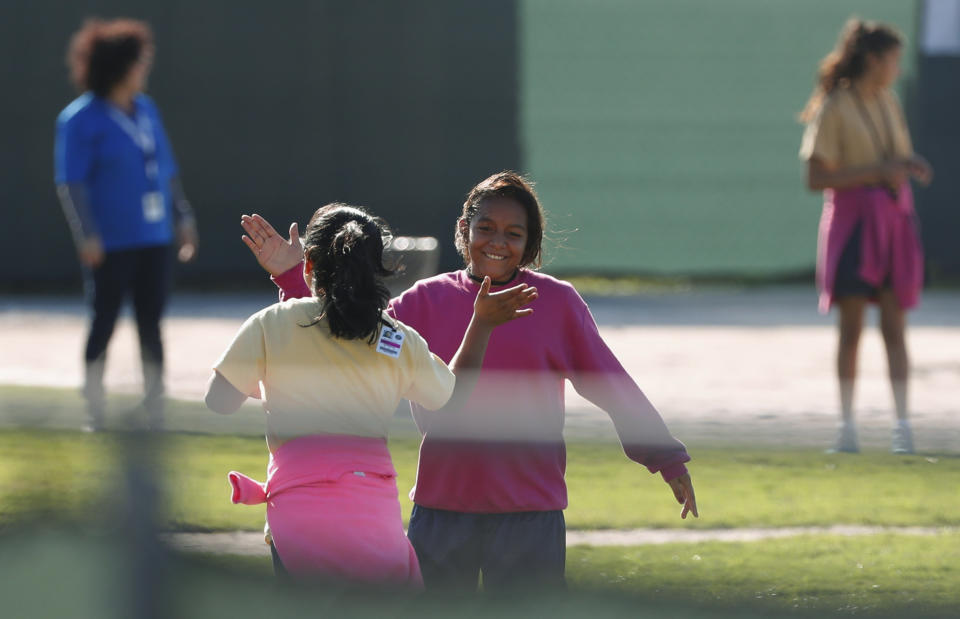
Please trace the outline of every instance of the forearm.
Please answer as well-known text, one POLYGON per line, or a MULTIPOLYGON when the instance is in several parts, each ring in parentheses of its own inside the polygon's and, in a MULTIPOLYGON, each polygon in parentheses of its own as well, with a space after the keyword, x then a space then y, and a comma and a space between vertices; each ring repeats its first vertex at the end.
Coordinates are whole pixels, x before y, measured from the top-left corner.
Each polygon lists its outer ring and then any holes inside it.
POLYGON ((684 444, 672 436, 661 415, 631 379, 611 380, 597 377, 591 388, 583 389, 582 383, 578 390, 589 400, 605 411, 611 417, 625 454, 630 459, 645 466, 652 473, 661 473, 666 481, 682 475, 686 470, 684 463, 690 460, 684 444))
POLYGON ((294 267, 279 275, 269 277, 279 289, 279 299, 281 302, 288 299, 303 298, 311 296, 311 292, 304 279, 303 274, 303 263, 302 261, 294 267))
POLYGON ((808 185, 811 190, 816 191, 827 189, 844 189, 881 183, 883 179, 881 173, 881 165, 869 165, 829 170, 822 167, 811 168, 808 173, 808 185))
POLYGON ((58 196, 76 246, 80 248, 85 241, 92 238, 99 238, 99 234, 89 203, 86 187, 81 183, 65 183, 57 186, 58 196))
POLYGON ((173 212, 175 225, 195 225, 195 219, 194 212, 190 203, 187 199, 179 177, 173 177, 170 182, 170 187, 173 205, 173 212))

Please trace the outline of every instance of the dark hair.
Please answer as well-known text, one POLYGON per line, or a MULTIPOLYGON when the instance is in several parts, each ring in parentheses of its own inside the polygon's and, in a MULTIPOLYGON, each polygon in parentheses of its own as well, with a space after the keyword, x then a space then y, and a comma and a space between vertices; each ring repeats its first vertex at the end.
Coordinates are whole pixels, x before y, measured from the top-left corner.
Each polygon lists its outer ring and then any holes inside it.
POLYGON ((478 183, 469 193, 464 203, 462 213, 455 230, 455 244, 466 264, 470 264, 468 232, 463 230, 459 223, 460 219, 466 223, 468 228, 483 202, 490 199, 505 198, 514 200, 524 208, 527 218, 527 241, 520 263, 521 268, 530 265, 538 268, 542 263, 542 246, 545 224, 545 214, 531 182, 523 176, 513 171, 502 171, 491 176, 478 183))
POLYGON ((339 203, 332 203, 319 208, 309 221, 304 238, 305 257, 312 263, 315 293, 323 296, 322 314, 310 326, 317 324, 323 317, 327 317, 332 335, 344 339, 368 338, 371 343, 376 339, 378 326, 383 322, 382 313, 386 308, 391 295, 381 279, 394 273, 383 265, 384 237, 389 237, 389 231, 384 221, 369 214, 362 208, 339 203))
POLYGON ((67 54, 67 63, 72 84, 81 92, 89 90, 98 96, 105 97, 118 84, 126 78, 134 64, 144 57, 145 53, 153 53, 153 37, 150 28, 145 22, 123 18, 106 21, 97 19, 87 20, 79 30, 72 36, 67 54))
POLYGON ((799 118, 805 122, 811 120, 821 105, 824 98, 838 86, 847 86, 862 75, 867 67, 866 58, 868 54, 879 55, 902 45, 902 37, 893 27, 873 21, 864 21, 857 18, 851 18, 845 24, 834 48, 820 63, 816 85, 799 118))

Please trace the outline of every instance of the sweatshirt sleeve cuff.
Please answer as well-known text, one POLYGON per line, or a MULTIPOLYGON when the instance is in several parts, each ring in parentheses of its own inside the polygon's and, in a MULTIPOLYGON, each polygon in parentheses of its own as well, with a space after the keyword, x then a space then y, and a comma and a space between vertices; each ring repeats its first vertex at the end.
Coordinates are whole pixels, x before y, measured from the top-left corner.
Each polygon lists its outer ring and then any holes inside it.
POLYGON ((303 261, 279 275, 269 277, 280 290, 280 294, 281 300, 309 296, 310 292, 303 278, 303 261))
POLYGON ((665 481, 668 482, 673 480, 687 473, 687 469, 684 463, 680 462, 681 463, 672 464, 665 467, 660 470, 660 473, 665 481))

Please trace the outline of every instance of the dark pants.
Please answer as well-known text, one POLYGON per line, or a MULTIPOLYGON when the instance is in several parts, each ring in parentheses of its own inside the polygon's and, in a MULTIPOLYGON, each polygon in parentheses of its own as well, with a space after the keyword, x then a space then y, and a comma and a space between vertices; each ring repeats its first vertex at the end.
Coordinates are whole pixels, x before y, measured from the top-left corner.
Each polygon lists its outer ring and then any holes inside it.
POLYGON ((565 523, 562 511, 543 511, 490 514, 465 513, 433 509, 414 505, 408 529, 408 536, 417 554, 426 588, 435 591, 459 592, 476 590, 481 572, 484 590, 494 594, 511 593, 525 594, 536 590, 565 588, 565 523))
POLYGON ((131 294, 139 337, 145 396, 143 401, 153 427, 162 425, 164 387, 163 380, 163 350, 160 331, 160 323, 169 293, 172 270, 172 254, 169 246, 151 247, 107 252, 103 263, 95 269, 85 271, 85 285, 87 299, 92 309, 92 318, 84 356, 86 368, 84 391, 93 424, 101 424, 104 405, 103 377, 107 347, 125 298, 131 294))

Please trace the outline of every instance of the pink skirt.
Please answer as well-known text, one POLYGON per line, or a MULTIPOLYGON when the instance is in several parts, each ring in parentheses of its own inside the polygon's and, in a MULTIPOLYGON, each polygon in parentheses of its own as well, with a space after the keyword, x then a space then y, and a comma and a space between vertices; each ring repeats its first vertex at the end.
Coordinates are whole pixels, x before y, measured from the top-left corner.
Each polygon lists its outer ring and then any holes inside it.
POLYGON ((819 230, 817 258, 817 280, 820 312, 826 313, 832 305, 838 266, 845 247, 858 227, 861 233, 857 276, 867 284, 877 288, 889 284, 901 308, 910 309, 918 304, 923 282, 924 260, 922 247, 915 221, 916 217, 910 185, 906 182, 899 190, 895 199, 886 189, 875 187, 863 187, 841 190, 826 190, 819 230))
POLYGON ((297 579, 340 581, 354 583, 422 588, 422 578, 415 553, 403 530, 395 471, 384 439, 337 435, 317 435, 298 438, 283 444, 271 457, 268 467, 268 480, 265 485, 237 472, 229 472, 233 502, 249 504, 267 503, 267 519, 274 545, 286 570, 297 579))

